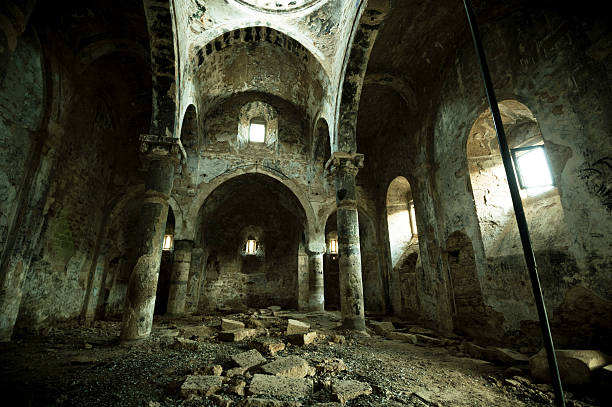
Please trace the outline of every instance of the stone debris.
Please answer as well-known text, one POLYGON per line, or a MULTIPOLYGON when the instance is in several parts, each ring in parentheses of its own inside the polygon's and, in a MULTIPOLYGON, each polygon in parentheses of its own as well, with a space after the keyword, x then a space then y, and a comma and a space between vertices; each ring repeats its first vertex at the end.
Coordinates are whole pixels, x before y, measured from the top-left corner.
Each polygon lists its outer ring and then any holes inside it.
POLYGON ((276 376, 265 375, 261 374, 255 374, 249 386, 248 393, 252 395, 263 395, 275 397, 284 397, 297 398, 306 397, 312 394, 313 390, 313 379, 276 376))
POLYGON ((185 338, 190 339, 196 340, 200 342, 205 341, 205 340, 214 336, 214 330, 206 325, 202 325, 198 326, 189 326, 185 327, 180 330, 180 335, 185 338))
POLYGON ((196 341, 190 339, 186 339, 181 337, 175 337, 172 346, 175 349, 181 349, 195 351, 199 350, 199 343, 196 341))
POLYGON ((286 333, 288 335, 301 334, 308 333, 310 326, 309 324, 293 319, 288 319, 286 333))
POLYGON ((315 341, 317 337, 317 333, 313 331, 305 334, 300 334, 290 335, 288 338, 290 343, 301 346, 306 345, 313 344, 315 341))
POLYGON ((372 393, 372 389, 370 385, 366 383, 361 382, 352 380, 332 380, 331 385, 331 390, 334 396, 339 402, 343 404, 350 400, 358 397, 362 395, 368 395, 372 393))
POLYGON ((413 344, 417 344, 418 340, 416 336, 417 335, 407 333, 397 332, 388 332, 386 336, 388 339, 401 341, 404 342, 413 344))
POLYGON ((247 368, 247 369, 261 364, 266 362, 266 360, 256 349, 251 349, 251 350, 232 356, 232 360, 238 367, 247 368))
POLYGON ((267 307, 267 309, 273 312, 276 312, 281 311, 282 307, 274 305, 272 306, 267 307))
POLYGON ((529 358, 528 356, 510 349, 504 348, 494 348, 495 352, 495 360, 503 364, 508 365, 518 365, 525 364, 529 363, 529 358))
POLYGON ((186 398, 193 396, 209 396, 217 392, 222 388, 223 380, 221 376, 205 375, 189 375, 181 387, 180 391, 182 396, 186 398))
MULTIPOLYGON (((556 350, 556 354, 558 365, 560 375, 563 383, 569 385, 586 385, 591 383, 591 372, 601 368, 607 365, 608 357, 600 351, 592 350, 556 350)), ((543 349, 528 360, 532 377, 537 381, 547 382, 551 382, 546 353, 543 349)))
POLYGON ((285 349, 285 343, 277 339, 270 338, 262 338, 254 340, 251 344, 257 350, 262 353, 273 355, 285 349))
POLYGON ((286 357, 279 358, 272 362, 261 366, 261 370, 265 373, 271 375, 298 378, 302 378, 308 375, 312 375, 314 369, 309 365, 307 361, 297 356, 288 356, 286 357))
POLYGON ((437 338, 436 338, 421 334, 413 334, 416 338, 416 343, 422 345, 426 344, 429 345, 442 346, 445 344, 444 340, 437 338))
POLYGON ((346 370, 346 366, 343 360, 335 358, 333 359, 325 359, 321 362, 317 364, 316 369, 319 374, 333 374, 341 372, 346 370))
POLYGON ((266 324, 259 318, 252 316, 247 320, 246 325, 248 328, 261 329, 265 328, 266 324))
POLYGON ((241 341, 246 339, 251 338, 257 335, 259 331, 255 329, 250 329, 244 328, 246 329, 241 329, 229 331, 222 331, 218 333, 218 339, 223 341, 230 342, 234 342, 241 341))
POLYGON ((235 394, 239 396, 245 396, 246 381, 242 380, 236 380, 229 384, 227 388, 229 392, 235 394))
POLYGON ((331 337, 333 343, 340 344, 345 344, 346 340, 345 336, 341 335, 333 335, 332 338, 331 337))
POLYGON ((210 365, 212 366, 207 366, 201 369, 199 369, 194 373, 206 375, 221 376, 223 372, 223 367, 220 365, 210 365))
POLYGON ((302 403, 295 401, 282 401, 269 399, 257 398, 248 398, 237 403, 236 407, 301 407, 302 403))
POLYGON ((429 336, 433 336, 435 337, 439 335, 434 331, 433 330, 421 327, 413 327, 408 330, 410 332, 409 333, 425 335, 429 336))
POLYGON ((375 321, 369 321, 371 326, 375 333, 381 336, 385 336, 388 334, 387 333, 395 331, 395 327, 392 322, 385 321, 381 322, 375 321))
POLYGON ((215 395, 208 396, 209 400, 213 401, 217 407, 232 407, 234 404, 233 400, 225 398, 225 397, 219 395, 213 394, 215 395))
POLYGON ((224 318, 222 318, 221 321, 221 327, 222 331, 230 331, 237 330, 245 328, 245 324, 243 322, 224 318))
POLYGON ((228 369, 225 374, 226 377, 229 378, 237 376, 244 376, 248 370, 248 368, 242 367, 237 367, 229 369, 228 369))

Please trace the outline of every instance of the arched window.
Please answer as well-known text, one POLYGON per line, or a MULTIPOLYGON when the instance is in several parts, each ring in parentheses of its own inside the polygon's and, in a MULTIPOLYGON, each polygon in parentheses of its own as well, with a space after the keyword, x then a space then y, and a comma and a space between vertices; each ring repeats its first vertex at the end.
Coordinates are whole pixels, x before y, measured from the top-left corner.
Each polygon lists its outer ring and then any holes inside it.
POLYGON ((387 217, 392 264, 396 265, 410 244, 417 240, 417 234, 416 217, 410 184, 405 177, 399 176, 393 180, 389 186, 387 194, 387 217))
POLYGON ((238 122, 238 148, 248 148, 246 147, 258 148, 262 147, 272 149, 275 147, 278 140, 278 132, 279 118, 276 109, 267 103, 260 101, 253 101, 246 104, 241 108, 238 122))

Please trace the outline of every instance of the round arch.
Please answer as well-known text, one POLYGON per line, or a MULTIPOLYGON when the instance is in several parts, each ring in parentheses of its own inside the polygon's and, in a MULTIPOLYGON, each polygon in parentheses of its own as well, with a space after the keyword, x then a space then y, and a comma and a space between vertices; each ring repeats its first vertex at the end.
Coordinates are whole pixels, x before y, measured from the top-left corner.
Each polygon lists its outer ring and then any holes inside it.
POLYGON ((255 164, 234 169, 231 173, 226 173, 213 179, 208 183, 199 185, 195 196, 185 218, 183 235, 194 240, 196 232, 195 228, 199 211, 213 191, 226 182, 245 174, 259 174, 267 176, 279 182, 288 189, 297 199, 301 205, 306 217, 306 224, 304 228, 307 240, 311 236, 315 236, 320 229, 317 218, 308 198, 301 188, 291 180, 279 174, 263 168, 255 164))

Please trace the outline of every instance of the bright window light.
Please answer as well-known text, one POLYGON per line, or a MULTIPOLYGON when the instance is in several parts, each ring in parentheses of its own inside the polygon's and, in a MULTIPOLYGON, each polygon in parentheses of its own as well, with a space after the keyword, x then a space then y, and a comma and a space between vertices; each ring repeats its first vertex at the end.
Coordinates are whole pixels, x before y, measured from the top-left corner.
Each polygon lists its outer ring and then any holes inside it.
POLYGON ((553 181, 545 151, 543 146, 534 146, 532 147, 527 147, 512 149, 512 154, 514 162, 518 175, 520 185, 522 189, 543 188, 553 186, 553 181))
POLYGON ((167 234, 166 236, 165 234, 163 241, 163 245, 162 249, 165 251, 168 251, 172 249, 173 240, 173 236, 169 234, 167 234))
POLYGON ((257 247, 257 243, 256 240, 254 240, 250 239, 252 240, 247 240, 246 244, 245 251, 247 255, 252 255, 256 254, 257 247))
POLYGON ((414 204, 410 201, 410 220, 411 230, 413 237, 418 235, 417 234, 417 228, 416 219, 415 208, 414 204))
POLYGON ((338 240, 336 239, 331 239, 330 242, 329 246, 330 250, 330 254, 337 254, 338 252, 338 240))
POLYGON ((250 125, 249 132, 249 141, 251 142, 262 143, 265 141, 266 125, 261 123, 252 122, 250 125))

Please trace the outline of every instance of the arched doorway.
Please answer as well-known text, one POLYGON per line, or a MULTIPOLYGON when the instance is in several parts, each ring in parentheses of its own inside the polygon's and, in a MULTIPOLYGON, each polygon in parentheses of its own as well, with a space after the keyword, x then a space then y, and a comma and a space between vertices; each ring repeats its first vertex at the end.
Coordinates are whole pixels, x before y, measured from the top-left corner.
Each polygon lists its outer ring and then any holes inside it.
POLYGON ((166 314, 167 311, 173 261, 175 219, 173 211, 171 207, 169 207, 162 247, 162 255, 156 293, 154 313, 156 315, 161 315, 166 314))
POLYGON ((297 308, 298 292, 304 282, 298 278, 299 254, 306 223, 305 211, 296 196, 278 180, 263 174, 252 173, 236 176, 221 184, 209 194, 201 208, 197 218, 198 230, 195 243, 206 255, 202 262, 205 267, 198 308, 202 311, 227 308, 240 309, 247 307, 258 308, 277 305, 287 308, 297 308))
POLYGON ((386 208, 391 269, 390 297, 394 314, 413 317, 418 314, 419 308, 416 269, 419 253, 418 237, 416 221, 416 215, 412 189, 407 179, 402 176, 398 176, 389 184, 386 197, 386 208))

